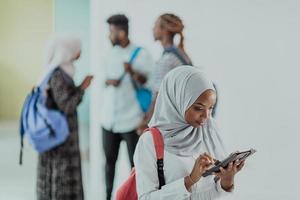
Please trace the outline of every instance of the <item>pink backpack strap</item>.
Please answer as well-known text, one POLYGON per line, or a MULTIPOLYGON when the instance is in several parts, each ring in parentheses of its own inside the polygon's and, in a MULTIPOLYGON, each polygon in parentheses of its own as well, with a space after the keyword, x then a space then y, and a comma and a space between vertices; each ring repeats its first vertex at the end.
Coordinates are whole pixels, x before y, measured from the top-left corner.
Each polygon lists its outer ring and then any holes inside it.
POLYGON ((159 130, 155 127, 152 127, 149 129, 152 135, 153 140, 155 148, 156 154, 157 159, 163 159, 164 157, 164 143, 163 138, 159 130))
POLYGON ((163 172, 164 163, 163 158, 164 160, 164 143, 163 138, 158 128, 154 127, 152 127, 145 130, 146 131, 150 131, 152 135, 153 140, 155 148, 157 160, 157 168, 159 183, 159 188, 160 190, 162 186, 165 185, 164 170, 163 172))

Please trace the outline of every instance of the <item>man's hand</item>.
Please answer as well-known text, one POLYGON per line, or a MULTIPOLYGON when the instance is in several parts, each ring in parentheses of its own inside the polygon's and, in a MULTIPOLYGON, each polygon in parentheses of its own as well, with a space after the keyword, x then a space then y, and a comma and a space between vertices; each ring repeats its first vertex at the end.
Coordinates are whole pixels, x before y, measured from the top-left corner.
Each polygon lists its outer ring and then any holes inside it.
POLYGON ((127 62, 125 62, 124 65, 124 70, 131 75, 135 74, 134 73, 134 71, 131 64, 127 62))
POLYGON ((112 85, 110 86, 118 87, 120 84, 120 80, 110 79, 106 81, 106 85, 108 86, 112 85))

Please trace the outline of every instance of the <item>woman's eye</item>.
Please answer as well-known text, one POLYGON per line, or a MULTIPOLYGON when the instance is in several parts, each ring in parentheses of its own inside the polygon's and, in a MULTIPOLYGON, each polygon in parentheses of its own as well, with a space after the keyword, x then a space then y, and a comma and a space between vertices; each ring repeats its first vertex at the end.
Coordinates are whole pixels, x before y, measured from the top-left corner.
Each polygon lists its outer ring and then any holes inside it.
POLYGON ((200 111, 202 111, 204 109, 200 107, 195 107, 195 110, 200 111))

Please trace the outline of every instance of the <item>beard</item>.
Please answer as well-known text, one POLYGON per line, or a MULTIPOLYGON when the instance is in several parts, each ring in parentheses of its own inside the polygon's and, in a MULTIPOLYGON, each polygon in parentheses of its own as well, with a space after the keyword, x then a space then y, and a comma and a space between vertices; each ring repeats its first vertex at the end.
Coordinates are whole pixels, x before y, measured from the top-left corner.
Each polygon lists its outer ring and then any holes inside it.
POLYGON ((121 44, 120 40, 118 39, 113 40, 115 41, 111 40, 111 44, 114 46, 117 46, 121 44))

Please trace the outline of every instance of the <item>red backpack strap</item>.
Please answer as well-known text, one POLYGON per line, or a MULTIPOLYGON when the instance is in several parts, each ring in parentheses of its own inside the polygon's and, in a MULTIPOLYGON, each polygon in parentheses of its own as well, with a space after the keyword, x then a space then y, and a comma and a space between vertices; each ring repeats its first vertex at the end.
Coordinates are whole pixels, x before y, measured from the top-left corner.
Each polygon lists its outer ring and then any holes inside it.
POLYGON ((153 140, 155 148, 157 160, 157 168, 159 183, 159 188, 160 190, 162 186, 165 185, 164 170, 163 172, 164 163, 163 159, 164 157, 164 143, 163 138, 158 128, 154 127, 152 127, 145 130, 146 131, 150 131, 152 135, 153 140))
POLYGON ((153 127, 149 129, 152 135, 153 140, 155 148, 156 154, 157 159, 163 159, 164 157, 164 143, 163 138, 160 132, 156 127, 153 127))

